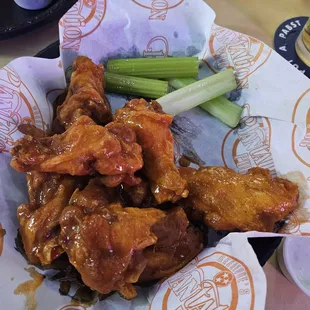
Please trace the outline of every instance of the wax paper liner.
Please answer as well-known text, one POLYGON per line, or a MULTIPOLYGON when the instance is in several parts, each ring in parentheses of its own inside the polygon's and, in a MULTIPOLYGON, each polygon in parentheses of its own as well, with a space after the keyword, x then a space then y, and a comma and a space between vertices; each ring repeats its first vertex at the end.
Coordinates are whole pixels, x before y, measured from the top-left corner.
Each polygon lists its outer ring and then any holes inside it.
MULTIPOLYGON (((65 73, 69 73, 73 59, 80 54, 87 55, 97 62, 105 62, 108 58, 131 57, 198 56, 203 59, 200 76, 204 77, 227 67, 233 67, 239 80, 239 88, 228 95, 231 100, 245 107, 241 125, 233 131, 198 108, 176 116, 172 128, 178 150, 205 165, 223 165, 244 173, 251 167, 269 168, 273 175, 282 175, 297 182, 301 190, 300 208, 293 214, 280 232, 306 235, 310 233, 309 215, 310 139, 310 82, 293 67, 267 46, 253 38, 216 25, 211 28, 214 18, 214 12, 200 0, 135 0, 129 1, 90 0, 78 2, 60 21, 61 58, 53 60, 38 59, 26 57, 15 60, 0 70, 0 150, 4 152, 0 156, 0 223, 6 231, 5 237, 0 239, 1 265, 0 295, 3 309, 23 309, 25 296, 14 296, 13 291, 20 282, 30 279, 24 268, 26 263, 21 255, 14 250, 14 240, 18 225, 16 217, 16 207, 27 200, 25 176, 10 169, 8 151, 20 135, 16 129, 19 124, 29 122, 44 130, 50 127, 52 116, 52 103, 65 86, 65 73)), ((252 249, 246 241, 246 236, 269 236, 270 234, 251 232, 246 234, 231 234, 214 248, 206 248, 191 264, 161 285, 148 289, 139 289, 139 297, 131 302, 123 300, 116 294, 104 301, 94 305, 92 309, 145 309, 153 299, 151 309, 163 307, 179 309, 207 306, 211 309, 264 309, 266 286, 265 279, 252 249)), ((36 293, 38 309, 83 309, 83 306, 63 306, 69 304, 69 297, 59 296, 57 284, 45 280, 36 293)), ((109 98, 114 110, 124 104, 129 97, 110 94, 109 98)))

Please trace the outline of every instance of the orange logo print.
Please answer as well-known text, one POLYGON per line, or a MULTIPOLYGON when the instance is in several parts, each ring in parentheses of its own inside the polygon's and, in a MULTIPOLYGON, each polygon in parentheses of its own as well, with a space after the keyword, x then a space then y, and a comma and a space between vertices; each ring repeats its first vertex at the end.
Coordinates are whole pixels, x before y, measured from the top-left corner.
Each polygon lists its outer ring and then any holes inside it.
POLYGON ((11 66, 4 66, 0 71, 0 151, 8 151, 13 145, 15 139, 19 137, 17 127, 24 122, 31 122, 41 129, 46 130, 43 120, 41 112, 35 100, 27 86, 22 82, 17 72, 11 66))
POLYGON ((276 175, 276 173, 272 155, 270 151, 271 129, 271 124, 267 118, 250 117, 242 121, 240 128, 230 130, 225 137, 222 144, 222 159, 225 166, 232 168, 240 173, 246 173, 251 167, 259 167, 269 169, 272 175, 276 175))
POLYGON ((67 305, 65 306, 64 306, 60 309, 58 310, 86 310, 86 308, 82 306, 75 306, 71 305, 67 305))
POLYGON ((96 5, 96 0, 83 0, 85 6, 89 8, 94 8, 96 5))
POLYGON ((236 75, 238 80, 238 89, 249 88, 248 81, 249 76, 259 69, 262 66, 266 63, 272 52, 272 49, 260 41, 246 35, 215 25, 212 28, 212 32, 209 43, 209 48, 211 55, 215 60, 215 66, 208 62, 208 58, 204 59, 208 64, 211 67, 216 71, 226 68, 232 67, 236 71, 236 75))
POLYGON ((307 112, 306 119, 306 133, 304 138, 300 143, 299 145, 302 147, 307 147, 310 151, 310 107, 307 112))
POLYGON ((247 306, 247 309, 253 309, 255 300, 253 282, 252 277, 247 266, 237 259, 222 252, 216 252, 211 255, 205 257, 201 259, 196 259, 195 265, 191 264, 169 279, 165 288, 160 288, 153 301, 150 310, 161 309, 166 310, 170 309, 185 310, 194 310, 198 309, 213 310, 230 310, 241 309, 240 305, 247 306))
POLYGON ((181 4, 184 0, 132 0, 135 4, 139 5, 139 6, 149 10, 150 11, 149 20, 165 20, 168 12, 168 10, 175 8, 181 4))
POLYGON ((100 25, 105 16, 106 10, 106 0, 79 0, 63 17, 58 24, 63 28, 63 40, 61 46, 62 49, 72 49, 77 51, 79 50, 82 38, 87 36, 94 32, 100 25))
POLYGON ((144 50, 143 55, 145 57, 164 57, 168 56, 169 50, 169 44, 167 39, 163 36, 156 36, 149 41, 147 45, 146 50, 144 50))
POLYGON ((292 120, 293 123, 297 123, 297 120, 303 120, 306 128, 306 132, 305 135, 301 141, 297 137, 297 132, 296 134, 297 126, 294 126, 292 134, 292 150, 296 158, 302 163, 308 167, 310 167, 310 109, 309 105, 310 99, 310 89, 309 89, 303 93, 296 103, 293 111, 292 120))

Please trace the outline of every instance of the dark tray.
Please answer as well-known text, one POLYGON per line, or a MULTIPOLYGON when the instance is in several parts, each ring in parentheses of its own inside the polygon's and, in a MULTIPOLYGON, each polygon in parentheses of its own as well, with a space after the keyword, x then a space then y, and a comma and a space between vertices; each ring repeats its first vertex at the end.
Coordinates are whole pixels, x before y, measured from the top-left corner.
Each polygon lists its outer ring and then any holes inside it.
POLYGON ((27 10, 23 9, 16 4, 13 0, 1 0, 0 19, 0 40, 8 39, 20 34, 24 33, 34 28, 42 25, 52 21, 60 19, 74 4, 78 0, 55 0, 47 7, 43 9, 39 10, 27 10))
MULTIPOLYGON (((264 266, 265 264, 272 255, 279 245, 282 239, 281 237, 265 237, 263 238, 249 238, 249 242, 252 246, 256 254, 258 259, 261 266, 264 266)), ((35 55, 36 57, 53 59, 59 57, 59 41, 57 41, 35 55)))

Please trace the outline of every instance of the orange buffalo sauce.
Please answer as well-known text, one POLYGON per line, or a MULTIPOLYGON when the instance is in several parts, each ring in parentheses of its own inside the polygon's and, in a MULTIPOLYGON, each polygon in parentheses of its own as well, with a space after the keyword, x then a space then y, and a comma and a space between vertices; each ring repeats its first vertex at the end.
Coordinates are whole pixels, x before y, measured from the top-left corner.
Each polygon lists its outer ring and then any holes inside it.
POLYGON ((29 274, 32 279, 22 283, 18 285, 14 292, 15 295, 25 295, 26 299, 26 304, 25 309, 30 310, 34 310, 37 308, 37 304, 36 297, 35 295, 38 288, 42 283, 44 278, 44 276, 37 272, 34 267, 29 267, 31 268, 25 268, 25 269, 29 274))

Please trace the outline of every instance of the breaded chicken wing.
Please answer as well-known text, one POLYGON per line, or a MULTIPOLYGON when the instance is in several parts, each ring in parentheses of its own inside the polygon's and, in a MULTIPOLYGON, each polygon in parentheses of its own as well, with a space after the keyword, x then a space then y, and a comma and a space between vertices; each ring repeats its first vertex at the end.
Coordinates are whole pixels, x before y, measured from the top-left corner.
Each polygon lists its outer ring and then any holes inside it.
POLYGON ((205 224, 216 230, 237 230, 246 231, 255 230, 265 232, 272 232, 276 222, 284 219, 287 215, 298 207, 298 201, 299 193, 297 185, 287 180, 279 178, 272 178, 267 169, 257 168, 250 169, 246 175, 239 174, 228 168, 220 167, 205 167, 198 170, 190 168, 180 168, 181 176, 187 180, 190 193, 189 197, 185 201, 186 207, 192 209, 194 218, 203 220, 205 224))

